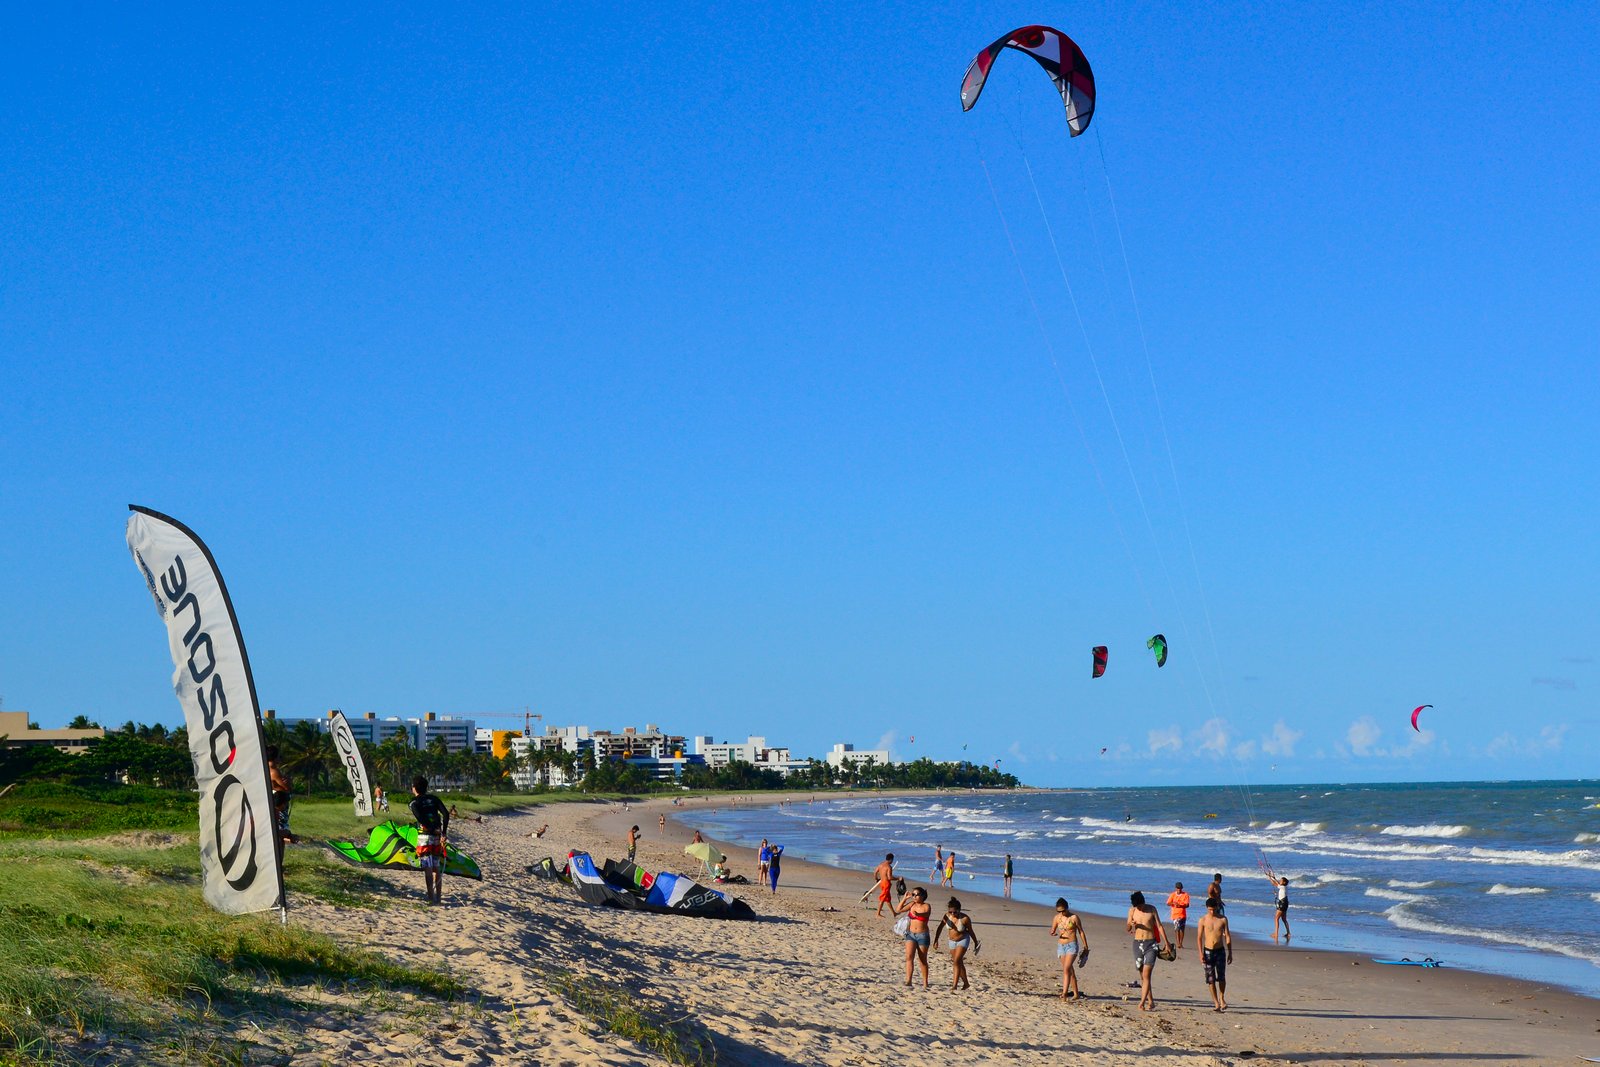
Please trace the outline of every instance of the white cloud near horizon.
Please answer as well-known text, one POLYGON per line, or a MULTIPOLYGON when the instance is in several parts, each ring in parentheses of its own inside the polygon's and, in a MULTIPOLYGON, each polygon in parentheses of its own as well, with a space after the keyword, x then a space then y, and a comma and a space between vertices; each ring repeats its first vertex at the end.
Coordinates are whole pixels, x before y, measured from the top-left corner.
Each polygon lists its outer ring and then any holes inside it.
POLYGON ((1561 750, 1570 727, 1565 724, 1544 726, 1537 737, 1524 740, 1507 733, 1500 734, 1485 747, 1485 755, 1496 758, 1507 755, 1518 756, 1539 756, 1553 753, 1561 750))
POLYGON ((1271 736, 1261 740, 1261 752, 1271 756, 1289 758, 1294 756, 1296 744, 1304 737, 1304 731, 1293 730, 1280 718, 1273 726, 1271 736))
POLYGON ((1149 730, 1147 736, 1149 752, 1152 756, 1168 750, 1176 752, 1182 749, 1182 736, 1180 728, 1175 725, 1164 729, 1149 730))

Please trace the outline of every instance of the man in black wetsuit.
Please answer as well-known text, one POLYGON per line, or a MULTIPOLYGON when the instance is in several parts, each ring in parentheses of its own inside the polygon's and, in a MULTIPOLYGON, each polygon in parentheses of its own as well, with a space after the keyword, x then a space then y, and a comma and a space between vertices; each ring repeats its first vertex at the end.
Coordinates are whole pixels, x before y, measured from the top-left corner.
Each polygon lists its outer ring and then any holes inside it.
POLYGON ((430 904, 442 903, 442 870, 444 862, 450 812, 436 796, 428 792, 428 782, 424 776, 415 776, 412 785, 413 798, 408 805, 418 825, 418 849, 419 864, 424 873, 426 898, 430 904))

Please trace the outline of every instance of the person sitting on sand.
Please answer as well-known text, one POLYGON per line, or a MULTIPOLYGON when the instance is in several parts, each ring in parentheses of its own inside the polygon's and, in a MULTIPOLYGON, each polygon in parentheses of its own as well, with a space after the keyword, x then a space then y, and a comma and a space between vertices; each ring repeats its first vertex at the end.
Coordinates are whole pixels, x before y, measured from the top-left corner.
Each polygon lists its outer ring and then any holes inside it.
POLYGON ((1197 924, 1197 945, 1204 972, 1204 978, 1211 992, 1215 1011, 1222 1012, 1228 1010, 1225 998, 1226 980, 1226 965, 1232 963, 1231 933, 1228 921, 1221 913, 1221 902, 1215 898, 1208 898, 1206 903, 1207 913, 1197 924))
POLYGON ((483 822, 483 818, 480 814, 472 813, 468 813, 464 816, 459 815, 455 804, 451 804, 449 808, 449 814, 452 819, 463 818, 467 818, 479 823, 483 822))
POLYGON ((1051 935, 1058 939, 1057 955, 1063 969, 1061 999, 1082 999, 1075 968, 1080 956, 1080 941, 1082 960, 1087 963, 1089 945, 1087 935, 1079 917, 1071 912, 1066 898, 1058 898, 1055 905, 1056 911, 1050 930, 1051 935))
POLYGON ((964 958, 969 948, 976 953, 980 947, 971 918, 962 911, 960 901, 952 896, 947 903, 947 911, 933 932, 932 945, 937 950, 940 935, 947 926, 950 931, 950 946, 954 971, 951 991, 970 989, 964 958))
POLYGON ((912 986, 914 965, 920 960, 924 989, 929 988, 928 950, 931 940, 929 925, 931 906, 926 903, 926 891, 920 886, 913 888, 896 910, 897 915, 905 915, 909 918, 905 940, 906 987, 912 986))
POLYGON ((1136 891, 1130 894, 1130 906, 1126 920, 1126 928, 1133 936, 1134 958, 1140 973, 1141 991, 1140 1010, 1149 1011, 1154 1010, 1153 971, 1160 943, 1165 937, 1164 927, 1155 908, 1147 904, 1142 892, 1136 891))
POLYGON ((412 787, 413 798, 409 806, 418 828, 417 855, 425 880, 425 895, 430 904, 442 904, 442 869, 446 853, 446 844, 450 813, 439 799, 428 791, 428 780, 420 775, 413 778, 412 787))
POLYGON ((1190 904, 1190 896, 1184 890, 1182 882, 1175 882, 1175 888, 1166 901, 1169 911, 1169 916, 1175 931, 1175 948, 1181 950, 1184 946, 1187 911, 1190 904))

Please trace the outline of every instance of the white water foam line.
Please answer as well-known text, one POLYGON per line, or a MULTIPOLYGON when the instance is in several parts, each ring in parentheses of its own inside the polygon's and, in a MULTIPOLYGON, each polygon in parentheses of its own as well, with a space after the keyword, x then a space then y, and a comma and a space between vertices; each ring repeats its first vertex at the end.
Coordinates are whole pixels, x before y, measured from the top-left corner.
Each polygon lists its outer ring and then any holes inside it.
POLYGON ((1465 926, 1439 923, 1416 913, 1416 903, 1407 902, 1395 905, 1385 910, 1384 916, 1393 926, 1410 931, 1467 938, 1494 945, 1511 944, 1537 951, 1554 953, 1600 966, 1600 959, 1575 947, 1558 942, 1509 934, 1502 929, 1481 930, 1465 926))
POLYGON ((1448 824, 1426 824, 1417 826, 1399 825, 1389 825, 1380 830, 1384 834, 1394 836, 1415 837, 1450 838, 1460 837, 1470 832, 1472 828, 1466 825, 1448 824))
POLYGON ((1529 895, 1546 893, 1549 889, 1542 887, 1517 887, 1496 883, 1485 891, 1491 895, 1529 895))

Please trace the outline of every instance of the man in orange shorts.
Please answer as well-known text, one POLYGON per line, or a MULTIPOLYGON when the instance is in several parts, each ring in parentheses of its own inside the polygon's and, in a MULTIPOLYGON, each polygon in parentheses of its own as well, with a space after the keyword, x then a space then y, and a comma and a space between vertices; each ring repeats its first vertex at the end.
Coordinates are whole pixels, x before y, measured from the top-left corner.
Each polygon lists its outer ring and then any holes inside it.
POLYGON ((877 880, 878 894, 878 905, 875 913, 876 917, 882 917, 884 906, 891 903, 891 897, 893 878, 894 855, 890 852, 874 871, 874 876, 877 880))

